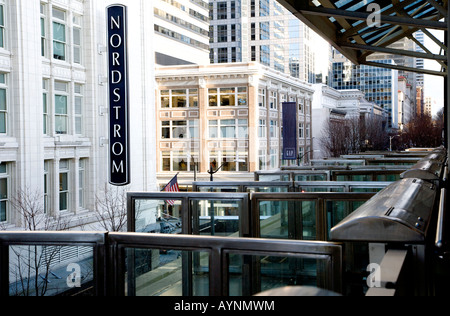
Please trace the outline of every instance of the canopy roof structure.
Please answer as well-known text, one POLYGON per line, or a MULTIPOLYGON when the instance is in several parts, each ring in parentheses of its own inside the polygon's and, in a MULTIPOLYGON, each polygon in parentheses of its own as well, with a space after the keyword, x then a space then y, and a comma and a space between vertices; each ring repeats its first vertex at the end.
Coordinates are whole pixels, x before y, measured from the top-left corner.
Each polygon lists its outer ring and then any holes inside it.
POLYGON ((323 0, 277 0, 303 22, 328 41, 347 58, 355 64, 361 64, 422 73, 441 76, 447 76, 447 46, 433 35, 429 30, 438 30, 447 31, 448 25, 445 20, 448 16, 448 0, 323 0), (369 56, 375 53, 383 53, 435 60, 441 65, 441 70, 419 69, 401 66, 381 64, 370 60, 369 56), (423 52, 420 52, 391 48, 390 45, 405 38, 409 38, 422 48, 423 52), (441 52, 437 54, 418 41, 413 34, 421 30, 439 46, 441 52))

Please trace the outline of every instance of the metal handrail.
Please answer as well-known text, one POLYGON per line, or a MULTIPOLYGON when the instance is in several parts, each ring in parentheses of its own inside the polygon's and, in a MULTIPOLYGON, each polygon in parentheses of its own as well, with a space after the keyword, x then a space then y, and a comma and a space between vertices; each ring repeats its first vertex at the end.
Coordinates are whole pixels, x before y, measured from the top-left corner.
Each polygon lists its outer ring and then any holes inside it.
MULTIPOLYGON (((224 200, 238 200, 242 201, 242 207, 239 211, 239 231, 240 237, 260 238, 259 227, 259 222, 260 218, 259 214, 258 201, 262 199, 276 201, 318 201, 317 206, 319 209, 317 213, 317 222, 319 234, 317 240, 328 240, 328 235, 327 230, 328 224, 326 218, 324 201, 346 201, 365 202, 371 199, 376 193, 357 193, 341 192, 337 193, 321 192, 302 193, 298 192, 272 193, 210 193, 206 192, 198 193, 187 192, 179 193, 172 193, 160 192, 156 193, 128 193, 128 232, 136 232, 136 201, 145 200, 161 200, 165 201, 172 200, 182 201, 181 208, 182 233, 187 235, 194 234, 198 234, 197 223, 192 219, 199 219, 198 210, 190 203, 195 200, 221 201, 224 200)), ((292 225, 297 225, 293 221, 292 225)))
MULTIPOLYGON (((95 249, 93 254, 94 274, 94 292, 96 296, 123 296, 126 292, 125 276, 129 274, 126 267, 130 268, 129 263, 126 258, 126 249, 145 249, 164 250, 171 249, 190 252, 199 251, 205 251, 209 253, 209 296, 229 296, 229 263, 227 259, 229 255, 233 254, 255 256, 268 256, 291 257, 315 259, 323 261, 322 265, 318 266, 318 276, 320 287, 336 292, 342 293, 342 262, 343 258, 342 245, 337 243, 292 241, 280 240, 210 237, 183 235, 91 232, 19 232, 1 232, 0 237, 0 296, 9 296, 9 279, 10 269, 9 246, 14 245, 42 245, 65 246, 91 246, 95 249)), ((252 291, 256 294, 260 289, 253 287, 252 291)), ((190 266, 184 260, 183 269, 190 266)), ((257 265, 249 271, 257 271, 257 265)), ((189 279, 182 281, 189 283, 189 279)))
POLYGON ((441 195, 439 207, 438 219, 437 224, 437 228, 435 244, 437 248, 442 248, 444 245, 444 226, 446 207, 446 194, 447 190, 444 188, 442 189, 441 190, 441 195))

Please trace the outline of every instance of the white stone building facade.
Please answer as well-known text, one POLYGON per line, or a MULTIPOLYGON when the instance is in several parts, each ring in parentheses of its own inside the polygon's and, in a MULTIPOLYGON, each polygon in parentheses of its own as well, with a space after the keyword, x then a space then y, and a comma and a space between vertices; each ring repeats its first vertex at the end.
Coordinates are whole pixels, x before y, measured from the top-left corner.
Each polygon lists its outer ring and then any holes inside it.
POLYGON ((162 61, 189 63, 198 63, 202 60, 209 60, 208 36, 203 35, 208 29, 207 19, 208 7, 204 1, 191 1, 183 6, 177 1, 111 0, 0 0, 0 229, 22 229, 25 222, 15 206, 15 200, 22 191, 38 197, 47 216, 56 217, 66 216, 72 218, 71 227, 81 227, 94 221, 93 211, 96 204, 96 198, 108 182, 108 71, 106 6, 117 3, 126 5, 129 17, 128 30, 128 42, 130 93, 130 111, 131 184, 123 189, 129 191, 152 191, 156 189, 155 88, 155 53, 162 61))

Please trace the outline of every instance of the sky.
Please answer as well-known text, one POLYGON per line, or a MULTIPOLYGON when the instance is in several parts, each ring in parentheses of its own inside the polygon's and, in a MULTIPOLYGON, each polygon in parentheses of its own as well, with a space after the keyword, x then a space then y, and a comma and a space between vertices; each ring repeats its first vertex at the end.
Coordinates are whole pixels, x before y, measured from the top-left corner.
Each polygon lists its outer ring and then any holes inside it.
MULTIPOLYGON (((436 105, 433 109, 433 115, 437 113, 444 105, 444 81, 443 77, 427 75, 425 75, 425 82, 424 93, 425 97, 433 97, 436 101, 436 105)), ((429 48, 432 53, 439 54, 440 52, 439 46, 426 36, 425 37, 425 46, 429 48)), ((432 60, 425 60, 425 68, 433 70, 440 70, 440 65, 436 62, 432 60)), ((441 31, 429 31, 432 33, 440 40, 444 43, 444 33, 441 31)))

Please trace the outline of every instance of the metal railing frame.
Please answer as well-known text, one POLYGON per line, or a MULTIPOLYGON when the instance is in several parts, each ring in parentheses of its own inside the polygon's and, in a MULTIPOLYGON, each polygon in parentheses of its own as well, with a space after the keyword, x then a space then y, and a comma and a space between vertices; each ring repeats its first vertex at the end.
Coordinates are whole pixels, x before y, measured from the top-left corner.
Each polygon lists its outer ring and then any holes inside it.
MULTIPOLYGON (((216 189, 221 189, 225 190, 236 189, 236 193, 248 193, 250 189, 267 188, 274 188, 272 189, 282 188, 286 190, 285 192, 273 192, 276 193, 303 192, 303 189, 314 188, 323 188, 332 189, 341 188, 343 189, 342 193, 350 193, 354 189, 382 189, 393 183, 391 182, 381 182, 335 181, 284 181, 262 182, 257 181, 249 182, 224 181, 222 182, 193 182, 193 192, 208 192, 199 190, 210 189, 217 193, 216 189)), ((254 193, 263 193, 267 191, 261 192, 257 191, 254 193)))
MULTIPOLYGON (((198 218, 198 214, 196 208, 190 208, 191 201, 196 200, 208 200, 212 201, 223 200, 241 200, 243 207, 240 211, 239 218, 240 223, 239 228, 240 237, 260 238, 259 223, 259 206, 258 204, 260 200, 275 201, 317 201, 316 206, 317 240, 323 241, 328 240, 326 206, 326 201, 331 201, 366 202, 376 195, 376 193, 301 193, 297 192, 277 193, 206 193, 208 192, 196 193, 187 192, 181 193, 128 193, 128 232, 136 232, 135 226, 136 210, 136 201, 145 200, 173 200, 182 201, 181 219, 182 221, 182 233, 186 235, 196 234, 196 231, 194 218, 198 218)), ((294 214, 296 210, 292 210, 293 220, 292 224, 295 226, 297 222, 297 218, 294 214)))
MULTIPOLYGON (((329 239, 327 228, 328 226, 326 206, 326 201, 362 202, 366 202, 376 195, 375 193, 253 193, 250 200, 251 202, 251 222, 253 226, 251 230, 254 234, 254 238, 260 238, 261 234, 260 229, 260 210, 259 205, 260 201, 289 201, 293 202, 312 201, 316 202, 316 240, 320 240, 325 241, 329 239)), ((294 239, 298 239, 300 235, 298 224, 301 223, 301 214, 297 214, 299 208, 289 209, 289 218, 294 221, 295 227, 294 239)))
MULTIPOLYGON (((9 296, 9 247, 17 245, 87 246, 94 247, 94 296, 125 296, 126 259, 125 249, 174 249, 184 251, 205 251, 209 253, 209 296, 229 296, 229 282, 228 255, 233 254, 263 256, 295 257, 324 260, 325 264, 319 268, 318 281, 321 287, 335 292, 342 293, 342 262, 343 258, 342 245, 337 243, 315 242, 239 238, 211 237, 183 235, 144 234, 128 233, 84 232, 4 232, 0 234, 0 296, 9 296)), ((192 292, 185 293, 185 295, 192 295, 192 292)), ((260 290, 253 288, 253 292, 260 290)))
POLYGON ((242 208, 238 211, 240 212, 239 217, 241 220, 240 232, 242 237, 249 237, 251 233, 246 227, 250 227, 249 208, 249 193, 229 193, 187 192, 173 193, 159 192, 157 193, 128 193, 128 199, 127 203, 128 213, 128 232, 136 232, 135 222, 136 214, 136 206, 135 202, 141 200, 153 200, 176 201, 182 201, 182 207, 181 211, 182 221, 182 233, 188 235, 193 234, 195 229, 192 219, 197 216, 197 210, 190 207, 191 201, 210 200, 208 201, 237 200, 242 200, 242 208))

